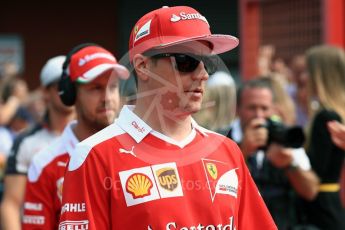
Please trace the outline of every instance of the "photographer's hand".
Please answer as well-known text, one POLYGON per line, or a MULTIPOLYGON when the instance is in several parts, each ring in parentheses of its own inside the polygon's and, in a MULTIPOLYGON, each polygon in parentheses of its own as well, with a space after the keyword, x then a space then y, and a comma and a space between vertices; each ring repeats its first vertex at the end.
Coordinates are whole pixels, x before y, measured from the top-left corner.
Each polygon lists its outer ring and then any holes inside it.
POLYGON ((283 146, 273 143, 269 145, 269 146, 266 153, 269 160, 275 167, 280 168, 285 168, 289 167, 292 163, 293 159, 292 149, 283 147, 283 146))
POLYGON ((304 150, 300 149, 296 149, 286 148, 277 144, 273 143, 268 147, 267 153, 267 157, 274 166, 278 168, 284 169, 291 185, 299 195, 305 199, 309 200, 313 200, 316 196, 318 192, 319 184, 319 180, 316 174, 310 169, 309 159, 307 164, 301 155, 305 154, 304 150))
POLYGON ((19 80, 14 86, 11 96, 16 97, 22 104, 25 103, 28 97, 28 87, 24 81, 19 80))
POLYGON ((245 157, 247 157, 255 153, 260 147, 265 146, 267 141, 268 135, 268 131, 264 126, 266 120, 262 118, 255 118, 248 123, 244 129, 242 143, 241 141, 240 147, 245 157))

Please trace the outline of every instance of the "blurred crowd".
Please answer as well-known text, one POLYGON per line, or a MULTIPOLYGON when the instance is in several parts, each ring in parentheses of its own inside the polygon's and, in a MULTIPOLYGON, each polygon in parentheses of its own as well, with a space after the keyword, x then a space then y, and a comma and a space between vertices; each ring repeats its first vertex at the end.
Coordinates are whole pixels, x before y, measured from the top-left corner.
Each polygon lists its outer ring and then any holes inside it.
POLYGON ((285 60, 276 55, 275 47, 271 45, 265 45, 260 48, 257 60, 258 75, 236 85, 229 73, 219 73, 212 75, 208 81, 202 110, 194 116, 201 125, 226 136, 238 143, 247 162, 249 169, 279 229, 345 229, 345 210, 339 199, 345 199, 342 190, 345 180, 344 171, 345 111, 345 53, 343 49, 326 45, 312 47, 304 53, 297 54, 289 60, 285 60), (236 100, 232 100, 234 95, 237 91, 236 100))
POLYGON ((1 142, 0 149, 0 164, 1 170, 3 172, 6 160, 10 153, 10 151, 14 141, 18 135, 28 129, 37 122, 38 122, 42 119, 45 109, 45 105, 40 90, 29 91, 26 81, 21 78, 18 73, 14 63, 7 63, 4 67, 0 77, 0 135, 1 142))

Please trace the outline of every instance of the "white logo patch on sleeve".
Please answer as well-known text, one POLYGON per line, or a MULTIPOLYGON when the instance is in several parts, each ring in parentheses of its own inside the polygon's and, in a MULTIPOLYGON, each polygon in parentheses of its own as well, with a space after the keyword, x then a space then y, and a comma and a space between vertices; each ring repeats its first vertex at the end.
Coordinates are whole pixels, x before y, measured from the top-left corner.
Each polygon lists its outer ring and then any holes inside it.
POLYGON ((150 34, 150 25, 152 20, 150 20, 147 22, 140 28, 135 36, 135 38, 134 42, 135 42, 150 34))

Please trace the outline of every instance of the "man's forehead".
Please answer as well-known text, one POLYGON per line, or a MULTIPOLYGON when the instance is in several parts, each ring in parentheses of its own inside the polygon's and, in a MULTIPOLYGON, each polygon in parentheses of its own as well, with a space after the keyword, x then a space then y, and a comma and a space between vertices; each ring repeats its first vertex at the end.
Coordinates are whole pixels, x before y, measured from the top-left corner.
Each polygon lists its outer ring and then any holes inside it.
POLYGON ((245 87, 243 90, 243 92, 247 93, 256 94, 272 95, 272 93, 271 89, 270 89, 266 87, 245 87))
POLYGON ((169 47, 164 48, 164 52, 167 53, 189 53, 199 55, 210 55, 212 51, 212 46, 209 42, 205 41, 189 41, 191 42, 187 42, 180 44, 179 44, 169 47))
POLYGON ((245 88, 244 87, 243 92, 241 97, 243 101, 244 100, 246 99, 249 100, 255 100, 268 99, 270 102, 273 101, 273 95, 271 90, 267 88, 256 87, 254 88, 245 88))

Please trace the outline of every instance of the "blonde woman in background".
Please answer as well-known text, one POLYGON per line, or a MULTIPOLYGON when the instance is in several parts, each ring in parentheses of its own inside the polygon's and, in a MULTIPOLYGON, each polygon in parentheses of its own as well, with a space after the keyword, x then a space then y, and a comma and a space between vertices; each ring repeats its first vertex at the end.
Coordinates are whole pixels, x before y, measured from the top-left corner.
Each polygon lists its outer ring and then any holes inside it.
POLYGON ((203 101, 203 109, 193 116, 199 124, 209 129, 214 131, 221 132, 227 128, 231 123, 235 117, 236 109, 236 88, 235 83, 231 75, 223 71, 218 71, 210 77, 206 85, 205 97, 203 101))
POLYGON ((314 200, 309 202, 302 201, 303 212, 305 215, 305 223, 313 224, 321 229, 329 229, 336 230, 345 229, 345 211, 341 204, 339 194, 340 187, 339 182, 340 174, 344 159, 344 151, 338 147, 332 142, 331 135, 327 128, 328 122, 335 120, 342 123, 345 121, 345 54, 342 49, 330 46, 323 45, 312 48, 307 51, 307 69, 309 76, 309 83, 310 111, 312 116, 310 130, 308 137, 307 151, 309 155, 312 167, 319 177, 321 184, 314 200))
POLYGON ((279 116, 284 124, 287 125, 294 125, 296 122, 296 115, 294 102, 288 93, 285 88, 284 77, 282 74, 276 73, 272 73, 266 76, 262 76, 265 78, 268 78, 269 84, 270 84, 274 94, 274 100, 275 114, 279 116))

